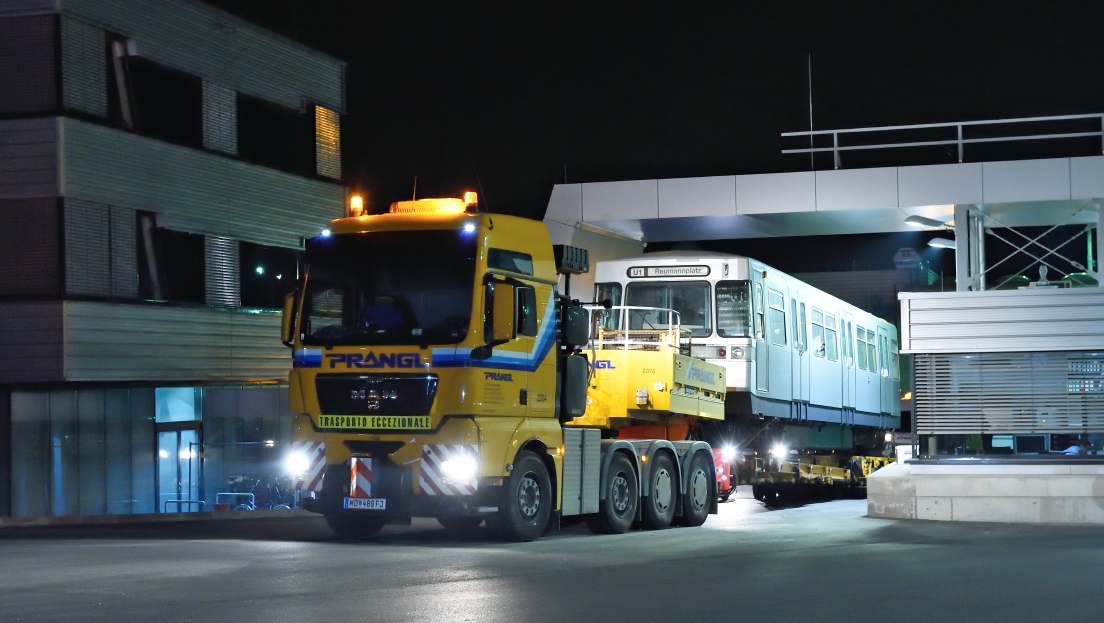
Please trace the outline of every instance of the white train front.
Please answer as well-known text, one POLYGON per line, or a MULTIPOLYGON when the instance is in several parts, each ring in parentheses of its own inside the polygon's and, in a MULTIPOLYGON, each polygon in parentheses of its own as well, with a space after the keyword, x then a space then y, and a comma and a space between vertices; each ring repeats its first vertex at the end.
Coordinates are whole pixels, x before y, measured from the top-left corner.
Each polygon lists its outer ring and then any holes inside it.
POLYGON ((595 268, 595 300, 624 305, 675 309, 681 316, 682 327, 691 331, 692 354, 726 367, 728 382, 726 421, 746 429, 750 420, 779 419, 787 423, 786 443, 809 448, 849 448, 860 439, 852 439, 853 429, 867 443, 875 442, 875 434, 900 425, 900 378, 897 327, 752 258, 717 253, 672 251, 598 262, 595 268))

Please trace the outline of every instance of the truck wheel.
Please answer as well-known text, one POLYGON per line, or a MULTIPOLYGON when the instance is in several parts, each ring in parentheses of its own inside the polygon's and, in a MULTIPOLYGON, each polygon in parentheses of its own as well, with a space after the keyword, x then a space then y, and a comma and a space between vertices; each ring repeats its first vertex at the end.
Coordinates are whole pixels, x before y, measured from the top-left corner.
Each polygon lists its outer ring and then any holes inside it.
POLYGON ((613 455, 608 470, 608 479, 606 484, 605 499, 600 500, 598 514, 588 518, 588 525, 595 533, 623 533, 629 529, 635 519, 639 498, 637 477, 634 467, 625 455, 618 452, 613 455))
POLYGON ((678 491, 678 486, 673 463, 667 454, 661 453, 655 455, 649 475, 650 495, 642 499, 643 507, 643 524, 646 528, 656 530, 668 527, 674 518, 678 491))
POLYGON ((553 503, 550 480, 545 464, 535 453, 525 450, 518 452, 513 464, 513 468, 503 487, 503 503, 498 513, 487 518, 488 526, 502 538, 520 541, 532 541, 543 534, 548 524, 553 503))
POLYGON ((683 496, 683 514, 679 521, 681 525, 693 527, 701 526, 706 520, 709 514, 711 498, 714 494, 715 470, 704 454, 699 452, 695 454, 691 461, 685 494, 683 496))
POLYGON ((752 490, 753 496, 757 501, 764 502, 766 495, 765 487, 762 485, 755 484, 757 485, 752 485, 752 490))
POLYGON ((375 535, 387 524, 388 520, 382 517, 357 517, 353 516, 328 514, 325 519, 331 530, 343 537, 369 537, 375 535))
POLYGON ((438 521, 447 531, 458 534, 462 534, 471 533, 481 525, 483 521, 484 517, 454 516, 437 517, 438 521))

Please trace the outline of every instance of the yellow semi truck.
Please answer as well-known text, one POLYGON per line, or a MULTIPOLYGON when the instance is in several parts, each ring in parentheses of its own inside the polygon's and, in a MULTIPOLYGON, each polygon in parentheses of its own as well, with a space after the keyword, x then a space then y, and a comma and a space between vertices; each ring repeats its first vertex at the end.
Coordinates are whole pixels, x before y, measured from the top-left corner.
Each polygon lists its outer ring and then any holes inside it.
POLYGON ((559 277, 588 271, 586 250, 552 245, 544 224, 523 218, 481 212, 473 192, 463 198, 395 202, 387 214, 366 215, 356 210, 307 242, 301 283, 285 301, 283 340, 294 352, 289 382, 291 410, 298 412, 292 439, 304 455, 294 457, 306 509, 321 513, 337 534, 370 536, 387 523, 408 523, 411 517, 436 517, 447 529, 468 530, 482 523, 509 540, 533 540, 561 518, 582 515, 597 532, 623 532, 636 523, 655 530, 676 523, 695 527, 716 511, 717 479, 712 450, 705 442, 684 439, 695 418, 723 418, 724 368, 689 357, 675 311, 584 306, 556 293, 559 277))

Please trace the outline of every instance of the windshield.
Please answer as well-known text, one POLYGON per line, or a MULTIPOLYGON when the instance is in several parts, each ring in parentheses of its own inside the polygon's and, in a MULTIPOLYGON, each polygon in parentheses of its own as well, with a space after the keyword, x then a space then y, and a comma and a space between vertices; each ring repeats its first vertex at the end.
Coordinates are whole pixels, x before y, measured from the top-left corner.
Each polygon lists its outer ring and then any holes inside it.
POLYGON ((303 344, 379 345, 398 344, 453 344, 463 340, 469 331, 474 284, 476 236, 452 230, 353 233, 311 239, 306 247, 307 276, 300 331, 303 344))
POLYGON ((717 328, 718 335, 722 337, 741 337, 750 335, 750 302, 748 281, 721 281, 716 284, 717 328))
MULTIPOLYGON (((711 335, 711 311, 709 282, 661 282, 631 283, 627 285, 625 292, 626 305, 659 308, 669 308, 679 312, 682 328, 690 330, 692 336, 700 337, 711 335)), ((630 326, 631 329, 650 328, 646 326, 630 326)))

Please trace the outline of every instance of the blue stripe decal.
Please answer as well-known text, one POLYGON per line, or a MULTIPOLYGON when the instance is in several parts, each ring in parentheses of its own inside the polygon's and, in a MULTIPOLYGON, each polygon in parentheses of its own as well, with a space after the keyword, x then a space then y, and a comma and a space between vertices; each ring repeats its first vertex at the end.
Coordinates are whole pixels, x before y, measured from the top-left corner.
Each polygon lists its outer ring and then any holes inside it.
POLYGON ((486 359, 473 359, 468 349, 452 348, 432 349, 432 366, 437 367, 472 367, 535 372, 554 346, 556 334, 554 318, 555 310, 555 290, 550 295, 544 316, 540 324, 541 328, 536 338, 533 350, 528 353, 514 351, 496 350, 492 351, 492 356, 486 359))
POLYGON ((293 367, 298 368, 320 368, 322 365, 322 353, 321 349, 313 349, 306 348, 302 349, 297 349, 293 351, 293 367))

